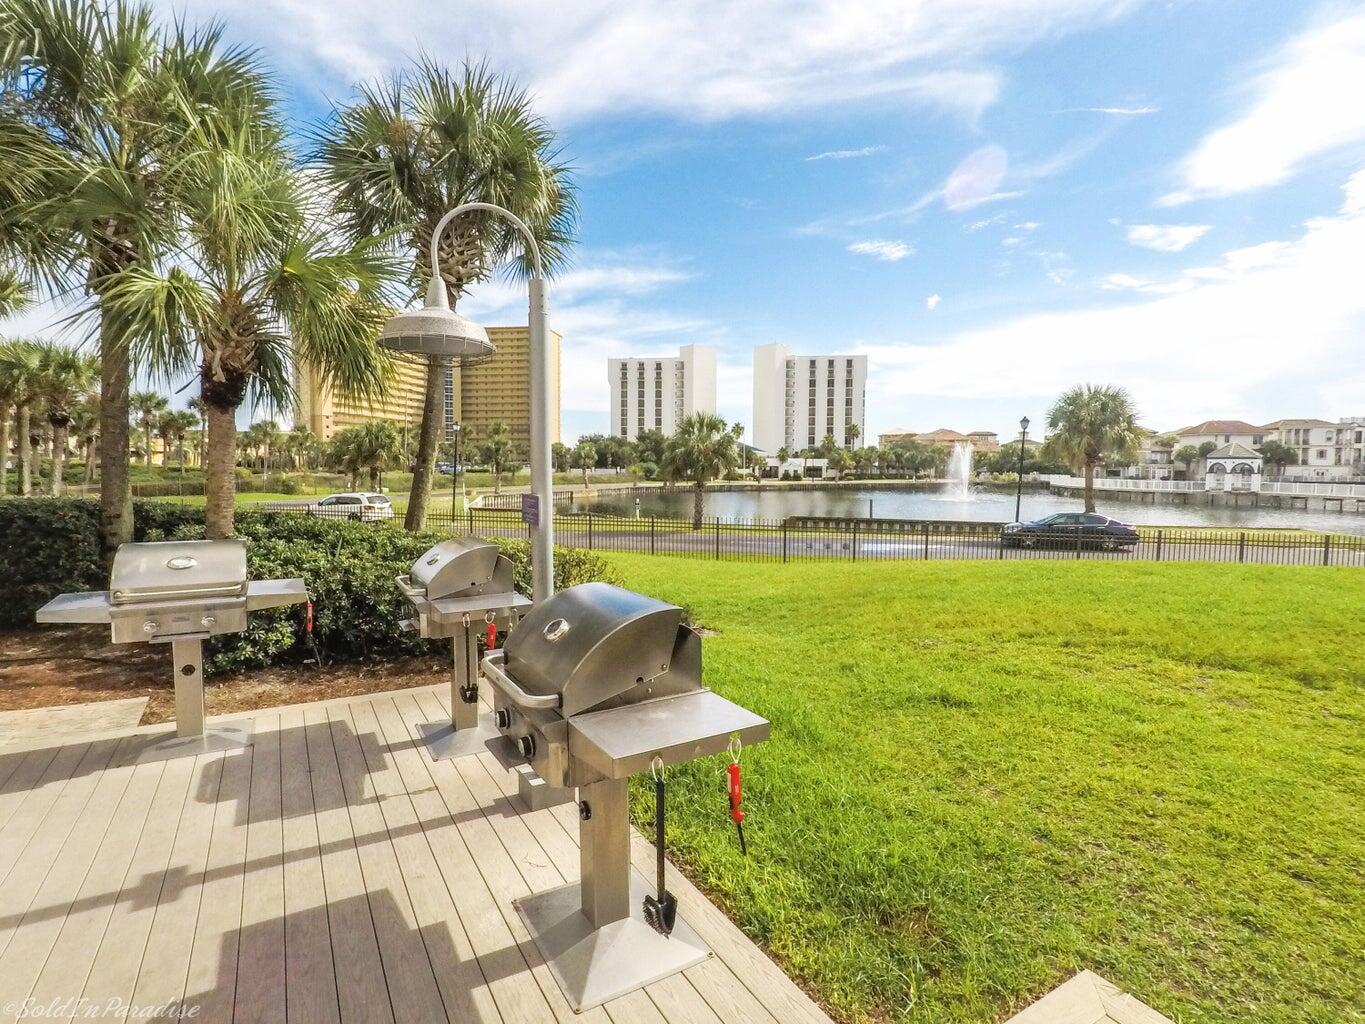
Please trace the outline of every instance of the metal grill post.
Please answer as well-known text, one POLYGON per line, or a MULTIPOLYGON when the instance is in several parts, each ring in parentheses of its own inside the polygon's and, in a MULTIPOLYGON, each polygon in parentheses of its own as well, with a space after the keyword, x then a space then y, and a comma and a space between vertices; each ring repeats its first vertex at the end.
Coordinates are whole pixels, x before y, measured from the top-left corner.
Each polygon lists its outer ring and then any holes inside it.
POLYGON ((202 639, 174 639, 171 644, 174 669, 174 680, 177 735, 181 737, 198 737, 203 735, 205 715, 202 664, 202 639))
POLYGON ((581 910, 593 928, 599 928, 630 916, 630 841, 627 809, 628 780, 603 780, 580 789, 580 798, 587 806, 588 817, 580 823, 581 910))

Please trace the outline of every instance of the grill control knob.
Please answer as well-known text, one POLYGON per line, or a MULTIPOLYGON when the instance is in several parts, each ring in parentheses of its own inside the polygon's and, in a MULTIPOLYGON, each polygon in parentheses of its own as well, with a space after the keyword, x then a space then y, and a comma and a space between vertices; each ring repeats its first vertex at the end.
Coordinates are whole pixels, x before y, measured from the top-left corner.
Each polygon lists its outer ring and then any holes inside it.
POLYGON ((535 741, 533 737, 529 735, 524 735, 518 739, 518 747, 522 755, 528 759, 534 756, 535 750, 535 741))
POLYGON ((210 628, 216 624, 216 618, 212 615, 206 615, 201 618, 201 625, 206 628, 210 628))
POLYGON ((496 709, 495 716, 495 723, 499 729, 505 729, 509 727, 511 723, 511 716, 509 711, 504 708, 496 709))
POLYGON ((157 620, 146 620, 143 624, 142 628, 145 633, 150 634, 155 633, 159 627, 157 620))

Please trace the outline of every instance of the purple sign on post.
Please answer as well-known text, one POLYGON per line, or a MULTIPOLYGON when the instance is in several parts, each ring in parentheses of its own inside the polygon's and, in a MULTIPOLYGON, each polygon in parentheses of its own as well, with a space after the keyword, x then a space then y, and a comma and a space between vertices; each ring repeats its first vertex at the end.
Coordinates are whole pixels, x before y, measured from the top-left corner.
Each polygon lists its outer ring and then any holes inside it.
POLYGON ((538 495, 527 493, 523 493, 520 498, 521 504, 521 516, 523 523, 537 529, 540 525, 540 504, 538 495))

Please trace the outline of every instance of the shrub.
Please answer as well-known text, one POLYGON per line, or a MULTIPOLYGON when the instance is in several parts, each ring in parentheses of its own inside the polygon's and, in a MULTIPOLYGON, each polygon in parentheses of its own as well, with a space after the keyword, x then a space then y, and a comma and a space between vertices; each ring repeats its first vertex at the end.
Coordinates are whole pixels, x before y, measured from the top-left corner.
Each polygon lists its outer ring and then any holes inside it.
MULTIPOLYGON (((247 542, 248 569, 254 579, 303 577, 315 606, 314 637, 327 660, 351 660, 428 651, 429 643, 399 629, 399 622, 410 614, 394 583, 427 547, 446 536, 439 532, 409 533, 395 525, 353 523, 293 514, 243 511, 236 518, 238 535, 247 542)), ((0 625, 33 626, 35 610, 57 593, 107 587, 107 570, 100 558, 98 503, 86 499, 18 498, 0 500, 0 625)), ((304 610, 296 606, 254 613, 245 632, 217 637, 207 646, 206 670, 219 672, 303 659, 310 654, 303 631, 304 610)), ((136 502, 134 536, 137 541, 203 538, 203 509, 160 502, 136 502)), ((605 561, 595 553, 573 549, 556 549, 556 589, 608 576, 605 561)), ((513 562, 517 589, 530 593, 529 547, 525 541, 499 540, 500 548, 513 562)))
POLYGON ((101 559, 98 504, 90 500, 30 497, 0 499, 0 624, 7 626, 32 626, 36 610, 58 593, 102 587, 107 579, 101 559))

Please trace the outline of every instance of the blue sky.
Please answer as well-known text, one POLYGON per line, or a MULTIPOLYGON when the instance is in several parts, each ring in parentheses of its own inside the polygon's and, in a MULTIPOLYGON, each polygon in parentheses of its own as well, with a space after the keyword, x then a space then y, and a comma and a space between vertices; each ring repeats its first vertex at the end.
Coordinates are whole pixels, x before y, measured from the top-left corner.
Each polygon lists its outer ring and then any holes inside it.
MULTIPOLYGON (((347 0, 316 7, 281 0, 191 2, 189 18, 224 17, 232 37, 259 46, 278 69, 291 113, 306 124, 360 80, 392 71, 420 48, 441 59, 484 58, 531 89, 579 171, 583 231, 574 266, 552 292, 552 324, 564 334, 563 429, 568 436, 607 428, 606 357, 658 354, 696 340, 719 347, 721 414, 748 423, 751 347, 780 340, 802 353, 860 351, 870 354, 868 429, 1014 429, 1021 414, 1041 421, 1053 395, 1081 380, 1128 385, 1147 423, 1162 430, 1213 417, 1343 416, 1365 413, 1365 174, 1365 23, 1365 5, 1207 0, 940 0, 572 3, 504 2, 430 4, 347 0)), ((471 295, 463 308, 493 323, 525 316, 515 288, 495 282, 471 295)))

